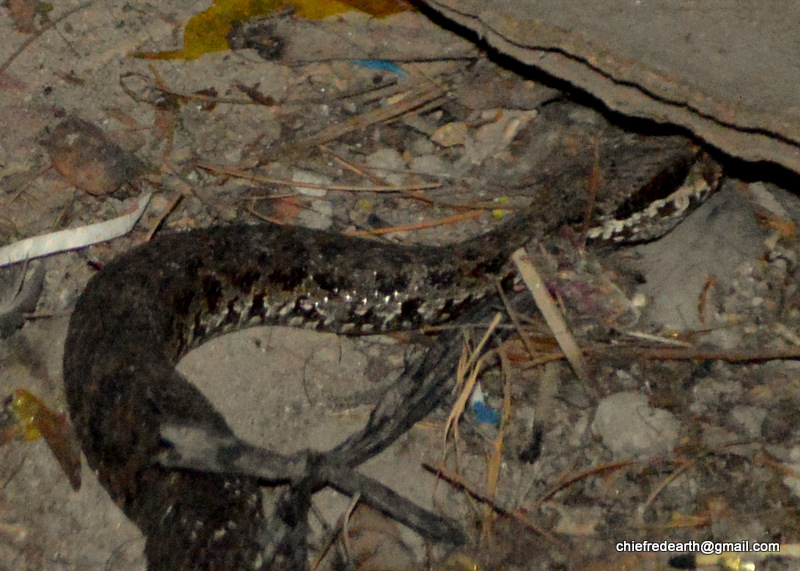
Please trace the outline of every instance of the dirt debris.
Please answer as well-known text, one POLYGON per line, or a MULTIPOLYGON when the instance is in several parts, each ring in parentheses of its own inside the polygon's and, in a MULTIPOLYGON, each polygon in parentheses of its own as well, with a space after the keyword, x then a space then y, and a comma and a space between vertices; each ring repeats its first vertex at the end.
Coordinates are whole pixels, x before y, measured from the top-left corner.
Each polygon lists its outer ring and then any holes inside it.
MULTIPOLYGON (((536 185, 588 179, 597 138, 635 147, 664 134, 660 127, 627 124, 624 131, 566 94, 498 67, 464 40, 441 31, 419 15, 403 14, 396 29, 386 20, 386 44, 412 29, 458 57, 406 64, 407 76, 355 66, 346 59, 263 61, 253 49, 211 54, 195 61, 149 62, 127 56, 136 51, 167 49, 178 28, 198 7, 191 1, 157 14, 114 1, 82 8, 17 54, 0 76, 2 220, 18 235, 30 236, 113 217, 121 203, 102 194, 120 186, 132 194, 134 179, 116 167, 106 181, 82 164, 57 172, 47 167, 60 161, 38 143, 40 133, 72 115, 92 124, 92 139, 114 138, 127 153, 123 163, 153 167, 140 184, 163 191, 156 208, 132 235, 109 244, 48 258, 44 293, 34 317, 21 333, 45 363, 31 375, 32 364, 9 344, 2 347, 2 395, 22 386, 63 411, 59 357, 68 312, 94 269, 143 239, 151 228, 181 229, 259 216, 346 231, 405 227, 388 239, 445 244, 481 232, 525 200, 526 191, 536 185), (408 229, 457 214, 460 224, 408 229), (231 175, 230 168, 258 175, 250 179, 231 175), (313 192, 296 192, 297 183, 319 187, 313 192)), ((660 241, 637 250, 583 255, 567 235, 541 247, 555 269, 548 278, 551 291, 565 300, 573 329, 594 367, 594 384, 582 386, 559 361, 549 333, 540 324, 532 327, 540 365, 519 345, 510 345, 512 410, 500 464, 486 462, 497 431, 468 417, 463 423, 459 476, 484 497, 492 469, 497 469, 496 492, 487 506, 423 472, 421 462, 439 463, 445 412, 436 413, 363 470, 401 492, 461 519, 475 541, 453 553, 433 552, 434 564, 465 561, 484 569, 602 568, 667 569, 668 554, 617 552, 619 541, 800 541, 797 410, 800 400, 795 360, 736 363, 706 359, 660 360, 629 357, 652 347, 702 348, 736 353, 798 346, 797 240, 759 224, 751 201, 740 195, 697 212, 669 237, 692 251, 707 251, 699 263, 672 242, 660 241), (676 425, 670 447, 652 443, 639 453, 622 455, 595 426, 602 404, 631 392, 646 410, 663 410, 676 425), (725 220, 735 201, 748 227, 725 220), (674 280, 661 279, 653 267, 669 267, 674 280), (711 270, 706 260, 715 258, 726 267, 711 270)), ((333 445, 361 425, 376 387, 369 372, 380 354, 382 382, 390 382, 407 350, 395 340, 355 340, 259 329, 202 347, 185 365, 243 437, 288 450, 333 445)), ((83 490, 74 493, 43 443, 15 443, 0 449, 0 565, 36 569, 142 569, 141 539, 85 469, 83 490)), ((429 553, 409 531, 363 521, 360 554, 383 532, 406 565, 426 565, 429 553)), ((347 509, 349 501, 325 491, 318 500, 332 527, 347 509)), ((502 411, 503 381, 491 372, 481 381, 488 406, 502 411)), ((29 37, 0 17, 0 35, 15 39, 0 47, 3 62, 29 37)), ((761 181, 728 183, 725 191, 760 190, 784 197, 765 170, 761 181)), ((376 24, 357 17, 342 16, 351 34, 376 24)), ((792 568, 776 559, 767 568, 792 568)), ((790 207, 779 216, 797 220, 790 207)), ((325 533, 313 540, 322 549, 325 533)))

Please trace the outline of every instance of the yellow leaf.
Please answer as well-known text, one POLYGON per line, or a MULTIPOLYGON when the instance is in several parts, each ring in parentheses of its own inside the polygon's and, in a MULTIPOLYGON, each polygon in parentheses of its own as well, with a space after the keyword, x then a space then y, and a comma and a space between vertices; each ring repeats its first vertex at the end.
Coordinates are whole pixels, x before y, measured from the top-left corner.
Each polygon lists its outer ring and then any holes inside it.
POLYGON ((75 490, 79 490, 81 482, 80 459, 80 449, 73 431, 65 416, 54 412, 38 397, 23 389, 18 389, 13 394, 6 407, 16 420, 18 432, 23 441, 32 441, 43 437, 75 490))
POLYGON ((227 36, 231 29, 234 22, 246 21, 254 17, 270 13, 284 7, 284 2, 280 0, 218 0, 205 11, 192 17, 187 24, 184 34, 184 48, 181 50, 157 53, 140 53, 136 56, 150 59, 182 59, 189 60, 198 58, 204 54, 228 50, 227 36))
POLYGON ((187 24, 184 33, 184 46, 182 50, 154 53, 137 53, 136 56, 148 59, 179 59, 190 60, 198 58, 205 54, 229 50, 227 36, 235 22, 244 22, 252 18, 272 13, 290 7, 294 9, 295 16, 314 20, 318 20, 355 9, 377 17, 384 17, 394 13, 409 10, 413 7, 404 0, 295 0, 285 2, 281 0, 217 0, 207 10, 192 17, 187 24))

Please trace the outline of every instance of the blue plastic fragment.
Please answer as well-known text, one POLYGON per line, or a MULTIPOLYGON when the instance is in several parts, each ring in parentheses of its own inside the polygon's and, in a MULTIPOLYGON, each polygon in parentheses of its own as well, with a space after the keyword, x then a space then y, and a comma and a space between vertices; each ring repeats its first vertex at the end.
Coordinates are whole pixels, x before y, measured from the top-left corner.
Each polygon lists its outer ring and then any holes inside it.
POLYGON ((499 425, 501 418, 501 416, 499 412, 486 405, 484 401, 473 401, 472 407, 478 422, 481 423, 495 425, 499 425))
POLYGON ((393 72, 403 77, 407 77, 407 73, 395 64, 386 60, 353 60, 354 64, 370 69, 393 72))

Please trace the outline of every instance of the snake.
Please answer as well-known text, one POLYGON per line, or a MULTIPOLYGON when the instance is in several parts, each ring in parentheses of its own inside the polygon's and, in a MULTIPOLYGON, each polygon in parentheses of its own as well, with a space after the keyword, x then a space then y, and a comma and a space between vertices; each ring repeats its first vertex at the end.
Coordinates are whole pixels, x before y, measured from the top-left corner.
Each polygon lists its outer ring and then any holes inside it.
MULTIPOLYGON (((166 422, 197 426, 225 435, 234 435, 223 417, 194 385, 174 369, 177 362, 191 350, 211 338, 250 326, 282 325, 346 335, 380 334, 473 318, 496 297, 499 285, 508 291, 516 280, 509 254, 529 242, 536 243, 569 220, 579 220, 588 206, 583 193, 565 193, 563 188, 544 187, 533 192, 531 206, 483 235, 446 247, 389 243, 295 226, 237 223, 183 232, 165 233, 115 258, 89 280, 70 317, 63 367, 68 409, 86 460, 112 499, 141 530, 146 539, 145 556, 150 570, 203 569, 245 570, 274 568, 305 567, 304 555, 291 559, 297 539, 269 548, 270 535, 280 535, 273 520, 264 515, 259 479, 248 475, 170 468, 157 460, 167 446, 161 430, 166 422)), ((351 468, 377 452, 431 410, 448 393, 442 378, 454 369, 453 348, 445 344, 431 351, 405 376, 411 384, 378 403, 362 433, 330 453, 337 463, 351 468)), ((669 226, 718 185, 721 170, 716 162, 696 153, 680 164, 680 175, 690 177, 673 193, 649 202, 647 208, 669 226)), ((615 197, 617 210, 587 233, 590 238, 610 243, 629 237, 646 217, 628 214, 615 197)), ((464 535, 432 513, 431 521, 445 526, 439 540, 464 542, 464 535)), ((326 483, 312 476, 304 480, 310 494, 326 483)), ((297 525, 303 514, 284 514, 284 523, 297 525)), ((303 498, 301 482, 294 482, 295 500, 303 498)), ((595 199, 598 206, 609 199, 600 193, 595 199)), ((656 234, 650 224, 646 239, 656 234)))

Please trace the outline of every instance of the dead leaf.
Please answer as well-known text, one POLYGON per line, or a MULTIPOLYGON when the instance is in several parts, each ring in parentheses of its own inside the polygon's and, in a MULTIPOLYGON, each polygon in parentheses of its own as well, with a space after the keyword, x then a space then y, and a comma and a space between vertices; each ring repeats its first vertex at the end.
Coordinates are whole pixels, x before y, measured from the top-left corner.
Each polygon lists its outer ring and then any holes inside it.
POLYGON ((16 420, 15 435, 25 441, 32 441, 43 437, 51 451, 59 463, 74 490, 80 490, 81 483, 80 448, 73 430, 65 415, 55 413, 39 398, 23 389, 18 389, 6 400, 6 410, 10 416, 16 420))
POLYGON ((93 124, 76 117, 69 117, 57 126, 41 143, 47 151, 57 171, 72 185, 93 195, 103 195, 115 191, 125 182, 134 182, 146 171, 146 167, 133 153, 126 151, 108 139, 103 131, 93 124))
POLYGON ((53 8, 36 0, 7 0, 5 4, 9 11, 14 22, 14 27, 18 32, 28 34, 33 34, 37 32, 36 21, 36 16, 40 14, 45 14, 53 8))

